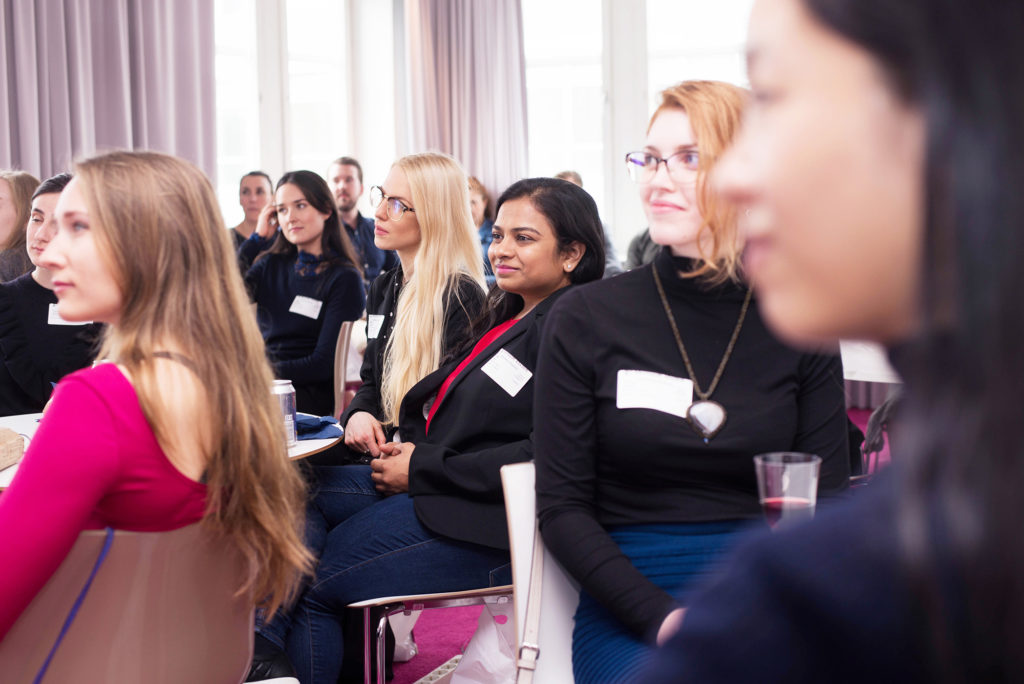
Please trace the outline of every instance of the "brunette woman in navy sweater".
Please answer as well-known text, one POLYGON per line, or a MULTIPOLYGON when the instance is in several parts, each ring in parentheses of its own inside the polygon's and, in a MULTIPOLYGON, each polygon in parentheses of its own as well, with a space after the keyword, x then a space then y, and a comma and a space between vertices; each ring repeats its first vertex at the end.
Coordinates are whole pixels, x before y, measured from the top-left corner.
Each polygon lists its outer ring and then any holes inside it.
POLYGON ((332 415, 334 410, 333 380, 335 347, 342 322, 360 319, 365 303, 362 275, 353 248, 343 230, 326 182, 314 172, 304 171, 287 172, 278 182, 274 199, 262 212, 255 232, 239 249, 243 257, 263 251, 248 271, 245 280, 257 308, 258 321, 277 377, 291 380, 295 387, 298 410, 319 415, 332 415), (281 229, 270 242, 279 222, 281 229))

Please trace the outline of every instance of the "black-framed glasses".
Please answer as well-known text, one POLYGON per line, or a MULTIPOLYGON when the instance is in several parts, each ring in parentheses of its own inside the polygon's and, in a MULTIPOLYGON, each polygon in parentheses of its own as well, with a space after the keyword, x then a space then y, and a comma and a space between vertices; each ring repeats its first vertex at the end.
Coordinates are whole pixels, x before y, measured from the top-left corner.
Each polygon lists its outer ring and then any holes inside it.
POLYGON ((653 180, 661 163, 665 164, 668 175, 677 183, 682 184, 690 183, 696 180, 699 167, 699 155, 697 149, 685 149, 674 153, 665 158, 661 158, 648 152, 642 151, 630 152, 625 157, 627 170, 632 181, 636 183, 647 183, 653 180))
POLYGON ((400 220, 406 211, 415 213, 415 210, 407 205, 399 199, 386 195, 380 186, 371 186, 369 197, 372 207, 375 209, 380 206, 381 202, 386 202, 386 213, 389 219, 395 221, 400 220))

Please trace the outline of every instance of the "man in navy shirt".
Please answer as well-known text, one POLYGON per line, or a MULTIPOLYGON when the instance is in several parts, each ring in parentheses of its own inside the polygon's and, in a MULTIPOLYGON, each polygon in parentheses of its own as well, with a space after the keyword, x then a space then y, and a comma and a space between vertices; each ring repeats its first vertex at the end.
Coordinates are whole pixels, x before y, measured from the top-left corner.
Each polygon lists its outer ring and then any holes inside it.
POLYGON ((359 258, 364 272, 364 280, 367 291, 371 282, 382 272, 390 269, 399 263, 397 256, 393 251, 380 250, 374 243, 374 219, 361 216, 357 207, 359 198, 363 195, 363 175, 360 163, 355 158, 343 156, 333 161, 328 168, 327 180, 334 197, 343 224, 359 258))

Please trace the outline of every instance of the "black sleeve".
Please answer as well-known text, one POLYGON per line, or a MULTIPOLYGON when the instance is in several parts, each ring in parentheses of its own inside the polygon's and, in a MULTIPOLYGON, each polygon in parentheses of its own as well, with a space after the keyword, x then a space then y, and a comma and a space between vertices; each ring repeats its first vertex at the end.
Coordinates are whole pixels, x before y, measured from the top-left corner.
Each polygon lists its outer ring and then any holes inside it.
MULTIPOLYGON (((367 343, 364 351, 360 374, 361 384, 339 422, 344 426, 355 412, 368 412, 379 421, 382 416, 382 411, 380 399, 380 389, 376 375, 376 368, 378 352, 378 346, 381 342, 381 336, 378 332, 378 337, 370 338, 367 334, 367 343)), ((366 298, 366 312, 379 311, 383 299, 385 290, 390 287, 392 279, 386 273, 382 273, 372 283, 366 298)), ((369 327, 369 315, 365 325, 369 327)))
POLYGON ((423 442, 417 443, 410 464, 409 483, 410 495, 433 494, 461 495, 470 498, 492 501, 503 501, 503 494, 499 470, 504 465, 529 461, 533 458, 533 434, 529 438, 486 449, 461 453, 444 446, 423 442))
POLYGON ((274 367, 278 377, 285 377, 299 383, 312 382, 322 382, 330 370, 333 374, 334 358, 340 329, 343 322, 357 320, 362 313, 365 302, 363 282, 359 273, 353 268, 339 268, 339 273, 332 281, 324 299, 323 321, 316 344, 312 352, 305 357, 277 362, 274 367))
MULTIPOLYGON (((0 287, 0 355, 9 375, 23 392, 41 405, 48 401, 52 393, 53 385, 67 374, 85 367, 93 360, 97 340, 102 329, 101 324, 88 324, 74 327, 76 331, 71 339, 62 335, 46 338, 37 333, 31 336, 19 316, 19 308, 12 298, 27 295, 17 292, 12 287, 0 287)), ((38 306, 45 307, 46 303, 38 299, 38 306)))
MULTIPOLYGON (((243 280, 251 301, 254 303, 259 299, 260 291, 260 287, 268 261, 266 258, 247 268, 243 280)), ((244 247, 249 241, 243 244, 244 247)))
POLYGON ((454 287, 449 287, 446 297, 445 318, 441 356, 442 360, 455 353, 464 345, 471 334, 471 322, 479 316, 483 309, 485 301, 484 293, 480 285, 470 278, 465 276, 460 276, 454 287))
POLYGON ((629 560, 599 522, 596 507, 597 456, 596 447, 595 355, 598 351, 585 332, 592 327, 594 318, 585 301, 575 293, 567 293, 553 308, 544 329, 535 380, 534 413, 536 481, 538 513, 542 535, 551 552, 588 592, 638 636, 653 638, 662 621, 677 605, 672 597, 645 577, 629 560))
POLYGON ((816 454, 822 458, 818 492, 821 498, 828 499, 844 493, 848 490, 850 474, 849 443, 842 364, 839 356, 812 354, 805 354, 800 363, 800 390, 798 398, 798 424, 793 447, 795 451, 816 454))
POLYGON ((258 234, 254 231, 238 248, 237 257, 240 268, 243 273, 247 273, 250 268, 260 253, 269 248, 273 243, 273 238, 266 239, 260 238, 258 234))

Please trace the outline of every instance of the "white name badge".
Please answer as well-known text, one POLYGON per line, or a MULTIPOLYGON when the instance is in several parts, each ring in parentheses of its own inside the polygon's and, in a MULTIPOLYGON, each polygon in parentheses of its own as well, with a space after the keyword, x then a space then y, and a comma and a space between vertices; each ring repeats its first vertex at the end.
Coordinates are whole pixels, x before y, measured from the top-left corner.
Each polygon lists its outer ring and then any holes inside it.
POLYGON ((378 336, 384 321, 384 315, 378 314, 372 314, 367 316, 367 339, 376 339, 378 336))
POLYGON ((58 304, 50 303, 48 311, 48 325, 65 325, 69 326, 84 325, 92 322, 90 321, 76 322, 68 321, 60 316, 58 312, 58 304))
POLYGON ((480 369, 490 377, 511 396, 515 397, 532 376, 532 372, 503 348, 486 363, 480 369))
POLYGON ((317 319, 322 307, 322 301, 299 295, 297 295, 290 307, 289 312, 296 313, 300 315, 308 317, 312 319, 317 319))
POLYGON ((619 370, 617 376, 616 405, 618 409, 641 408, 654 410, 677 416, 686 419, 688 409, 692 402, 693 386, 692 380, 653 372, 637 370, 619 370))

